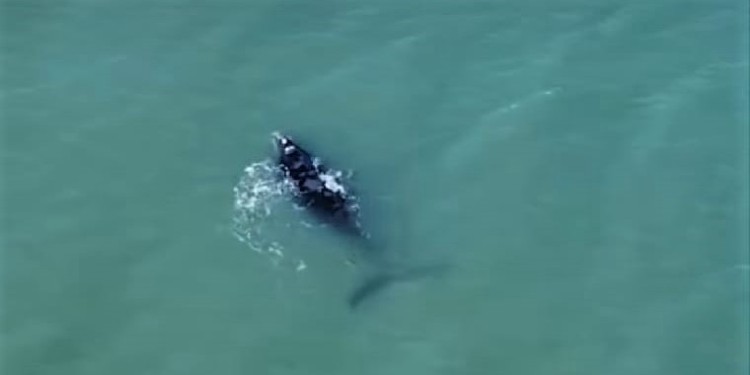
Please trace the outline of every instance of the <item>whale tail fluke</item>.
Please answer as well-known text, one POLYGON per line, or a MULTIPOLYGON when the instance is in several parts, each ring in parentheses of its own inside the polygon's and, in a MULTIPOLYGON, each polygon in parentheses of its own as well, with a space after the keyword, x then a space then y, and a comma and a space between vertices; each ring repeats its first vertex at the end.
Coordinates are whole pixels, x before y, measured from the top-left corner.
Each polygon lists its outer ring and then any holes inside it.
POLYGON ((378 294, 394 283, 400 282, 404 282, 427 277, 435 277, 444 274, 447 270, 447 265, 441 264, 437 265, 404 268, 396 271, 380 272, 367 278, 356 288, 352 292, 349 297, 348 302, 351 309, 355 309, 362 304, 365 300, 369 299, 378 294))

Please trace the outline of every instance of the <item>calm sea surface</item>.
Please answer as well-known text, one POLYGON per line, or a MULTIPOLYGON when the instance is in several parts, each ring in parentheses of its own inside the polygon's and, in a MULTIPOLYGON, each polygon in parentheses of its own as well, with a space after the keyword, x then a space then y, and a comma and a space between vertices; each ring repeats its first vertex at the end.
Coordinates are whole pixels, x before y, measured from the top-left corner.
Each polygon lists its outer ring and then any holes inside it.
POLYGON ((4 375, 234 374, 417 375, 425 374, 740 375, 748 373, 748 48, 748 4, 740 0, 571 1, 284 1, 87 1, 4 0, 0 6, 2 134, 2 366, 4 375), (408 264, 448 264, 446 273, 392 285, 352 312, 345 298, 367 272, 346 262, 351 246, 292 206, 270 174, 271 131, 289 132, 334 168, 356 172, 350 181, 360 197, 364 221, 390 255, 408 264))

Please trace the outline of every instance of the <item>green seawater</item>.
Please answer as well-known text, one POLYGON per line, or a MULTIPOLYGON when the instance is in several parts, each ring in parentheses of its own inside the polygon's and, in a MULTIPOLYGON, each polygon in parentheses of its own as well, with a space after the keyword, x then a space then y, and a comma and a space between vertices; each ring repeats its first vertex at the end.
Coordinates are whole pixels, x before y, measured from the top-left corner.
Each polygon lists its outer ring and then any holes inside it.
POLYGON ((3 375, 407 374, 742 375, 748 373, 748 170, 748 3, 740 0, 566 1, 341 1, 3 0, 0 4, 0 57, 2 229, 1 366, 3 375), (363 219, 394 256, 414 264, 447 264, 449 269, 439 276, 395 283, 352 312, 345 298, 363 277, 362 266, 348 263, 349 245, 276 195, 263 195, 266 178, 248 174, 273 156, 270 133, 287 131, 337 169, 355 171, 352 183, 361 199, 363 219))

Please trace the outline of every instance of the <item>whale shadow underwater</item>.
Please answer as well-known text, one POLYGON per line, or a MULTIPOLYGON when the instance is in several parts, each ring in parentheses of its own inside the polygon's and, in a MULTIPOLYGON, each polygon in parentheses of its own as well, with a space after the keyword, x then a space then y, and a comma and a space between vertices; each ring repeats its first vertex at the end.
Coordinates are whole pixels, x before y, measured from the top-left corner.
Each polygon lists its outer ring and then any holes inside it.
POLYGON ((395 282, 442 274, 446 269, 445 265, 409 267, 394 262, 388 258, 383 246, 375 244, 369 233, 363 229, 360 213, 359 200, 350 187, 341 182, 341 172, 331 169, 324 165, 320 159, 287 136, 274 131, 272 135, 277 154, 277 165, 280 176, 289 184, 296 203, 319 221, 332 228, 337 232, 353 240, 363 258, 373 270, 371 274, 351 292, 348 298, 349 306, 354 309, 395 282))

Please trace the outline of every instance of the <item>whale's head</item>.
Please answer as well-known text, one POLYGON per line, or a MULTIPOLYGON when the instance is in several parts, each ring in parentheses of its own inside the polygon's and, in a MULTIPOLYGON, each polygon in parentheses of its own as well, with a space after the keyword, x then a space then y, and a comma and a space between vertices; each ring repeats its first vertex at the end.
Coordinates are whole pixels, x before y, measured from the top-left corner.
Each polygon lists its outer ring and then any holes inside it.
POLYGON ((272 135, 272 141, 280 157, 293 154, 297 151, 300 151, 298 146, 288 137, 278 132, 274 132, 272 135))
POLYGON ((316 165, 313 157, 288 137, 275 131, 272 135, 274 144, 277 152, 278 164, 294 175, 293 177, 298 179, 304 176, 297 176, 297 174, 310 173, 317 174, 316 165))
POLYGON ((290 138, 278 132, 273 132, 272 135, 272 142, 276 148, 277 150, 281 152, 285 147, 292 144, 290 138))

